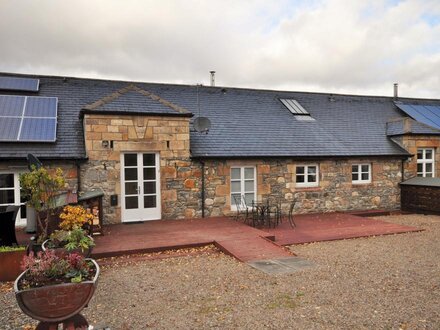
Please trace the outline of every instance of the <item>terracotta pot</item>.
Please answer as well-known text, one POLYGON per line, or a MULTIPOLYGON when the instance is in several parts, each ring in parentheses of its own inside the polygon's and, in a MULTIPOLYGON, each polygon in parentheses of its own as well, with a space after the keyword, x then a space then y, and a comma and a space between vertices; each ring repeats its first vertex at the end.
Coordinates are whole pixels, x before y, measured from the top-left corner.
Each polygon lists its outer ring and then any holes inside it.
POLYGON ((23 251, 0 252, 0 281, 14 281, 21 272, 20 265, 22 260, 26 253, 24 249, 23 251))
POLYGON ((100 272, 98 264, 92 259, 86 259, 92 261, 96 268, 96 275, 92 281, 86 281, 79 283, 67 283, 28 289, 22 291, 18 290, 18 284, 26 272, 23 272, 16 280, 14 284, 15 295, 19 306, 24 313, 34 319, 45 322, 61 322, 81 312, 82 309, 87 306, 96 289, 98 277, 100 272))
MULTIPOLYGON (((65 248, 59 247, 61 248, 49 248, 48 245, 49 241, 50 243, 50 238, 42 243, 42 250, 45 251, 48 249, 50 249, 54 250, 56 255, 60 257, 62 257, 67 254, 72 253, 76 253, 81 255, 85 257, 90 257, 91 253, 93 248, 91 246, 90 248, 83 251, 80 249, 76 249, 69 251, 68 252, 65 248)), ((91 238, 93 237, 88 236, 91 238)))

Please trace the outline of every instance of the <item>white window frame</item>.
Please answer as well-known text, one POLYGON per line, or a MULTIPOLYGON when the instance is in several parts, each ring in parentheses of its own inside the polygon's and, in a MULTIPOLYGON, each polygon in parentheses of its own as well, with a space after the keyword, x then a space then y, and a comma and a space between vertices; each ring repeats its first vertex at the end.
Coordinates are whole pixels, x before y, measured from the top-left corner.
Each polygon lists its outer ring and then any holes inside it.
MULTIPOLYGON (((253 193, 254 195, 253 200, 255 201, 256 200, 257 190, 257 183, 256 166, 231 166, 230 171, 230 188, 231 186, 230 192, 231 208, 232 212, 237 210, 237 208, 234 201, 233 195, 239 193, 237 192, 233 192, 232 189, 232 182, 240 182, 240 192, 241 198, 244 198, 245 193, 253 193), (252 169, 253 171, 253 179, 254 183, 253 187, 253 191, 246 191, 245 188, 245 182, 247 181, 251 181, 251 179, 245 179, 244 175, 245 171, 245 169, 252 169), (240 169, 240 178, 239 180, 235 179, 232 179, 232 173, 233 169, 240 169)), ((251 209, 252 205, 247 205, 249 209, 250 207, 251 209)))
POLYGON ((300 164, 302 165, 297 165, 295 171, 295 177, 296 187, 318 187, 319 185, 319 165, 317 164, 312 164, 306 165, 300 164), (308 181, 309 169, 312 167, 316 167, 316 182, 310 182, 308 181), (298 175, 303 175, 304 177, 304 182, 299 182, 297 181, 298 175), (300 167, 304 167, 304 174, 298 174, 298 168, 302 168, 300 167))
POLYGON ((417 169, 416 167, 418 177, 427 177, 426 164, 432 164, 432 177, 435 177, 435 149, 433 148, 417 148, 417 155, 418 157, 419 151, 422 151, 422 158, 420 159, 417 157, 417 169), (426 159, 426 151, 428 151, 428 150, 432 152, 432 159, 426 159), (418 164, 422 164, 422 172, 418 172, 418 164))
MULTIPOLYGON (((0 207, 3 207, 11 205, 14 205, 21 206, 26 204, 21 202, 20 185, 19 176, 22 172, 10 171, 0 171, 0 174, 12 174, 14 178, 14 201, 16 201, 12 204, 0 204, 0 207)), ((16 217, 16 223, 15 221, 16 226, 26 226, 27 220, 26 218, 21 218, 21 210, 20 208, 16 217)), ((2 190, 9 190, 12 188, 0 188, 2 190)))
POLYGON ((358 179, 354 181, 352 176, 352 184, 366 184, 371 183, 371 176, 372 178, 371 169, 371 164, 367 163, 363 163, 359 164, 352 164, 352 168, 351 172, 353 177, 353 173, 357 173, 358 177, 358 179), (362 166, 368 166, 368 172, 362 171, 362 166), (364 174, 367 173, 368 175, 368 179, 362 179, 362 174, 364 174), (356 171, 353 171, 353 167, 357 167, 356 171))

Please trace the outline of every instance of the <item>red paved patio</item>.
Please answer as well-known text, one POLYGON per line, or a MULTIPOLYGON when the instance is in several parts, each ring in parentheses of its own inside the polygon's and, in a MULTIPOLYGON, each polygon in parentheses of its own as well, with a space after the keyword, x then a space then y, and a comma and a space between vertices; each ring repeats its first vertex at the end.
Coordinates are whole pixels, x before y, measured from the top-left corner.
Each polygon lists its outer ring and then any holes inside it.
MULTIPOLYGON (((93 251, 93 257, 99 258, 137 253, 145 253, 215 244, 221 250, 244 262, 280 258, 292 256, 292 253, 282 246, 287 245, 352 238, 420 231, 420 228, 404 226, 370 218, 366 218, 345 213, 326 213, 322 214, 299 215, 295 216, 296 228, 292 229, 286 220, 275 229, 257 229, 235 221, 231 218, 221 217, 201 219, 148 221, 141 223, 108 225, 104 227, 104 235, 95 237, 97 244, 93 251)), ((28 237, 19 233, 18 238, 23 244, 28 237)))

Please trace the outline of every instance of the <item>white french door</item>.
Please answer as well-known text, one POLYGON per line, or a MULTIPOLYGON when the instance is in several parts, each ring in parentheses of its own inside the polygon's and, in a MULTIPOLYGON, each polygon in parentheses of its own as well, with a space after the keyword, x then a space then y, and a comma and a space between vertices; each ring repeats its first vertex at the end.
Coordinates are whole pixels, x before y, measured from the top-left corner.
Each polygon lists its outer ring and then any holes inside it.
POLYGON ((5 208, 10 205, 19 205, 20 209, 17 215, 15 224, 18 226, 26 226, 26 208, 25 204, 21 198, 20 191, 19 172, 2 172, 0 175, 0 208, 5 208))
POLYGON ((160 186, 160 165, 158 153, 123 153, 121 156, 121 200, 122 213, 121 211, 122 222, 127 222, 151 220, 156 220, 161 218, 160 186))

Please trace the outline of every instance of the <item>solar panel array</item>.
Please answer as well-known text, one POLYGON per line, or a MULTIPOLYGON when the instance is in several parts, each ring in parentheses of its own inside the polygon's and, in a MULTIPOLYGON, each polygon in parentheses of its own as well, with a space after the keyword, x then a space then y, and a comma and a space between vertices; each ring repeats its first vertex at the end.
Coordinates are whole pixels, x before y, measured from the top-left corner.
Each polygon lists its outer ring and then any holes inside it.
POLYGON ((2 90, 19 91, 27 91, 38 92, 39 90, 39 79, 23 78, 0 76, 0 89, 2 90))
POLYGON ((308 111, 304 109, 300 103, 294 99, 280 99, 280 101, 294 116, 296 120, 305 122, 308 121, 314 121, 316 120, 312 117, 308 111))
POLYGON ((56 139, 57 113, 57 97, 22 96, 4 95, 0 95, 0 141, 21 142, 54 142, 56 139))
POLYGON ((409 116, 413 118, 413 119, 417 121, 435 128, 440 129, 440 106, 428 105, 423 105, 407 104, 399 102, 395 102, 395 105, 409 116))

